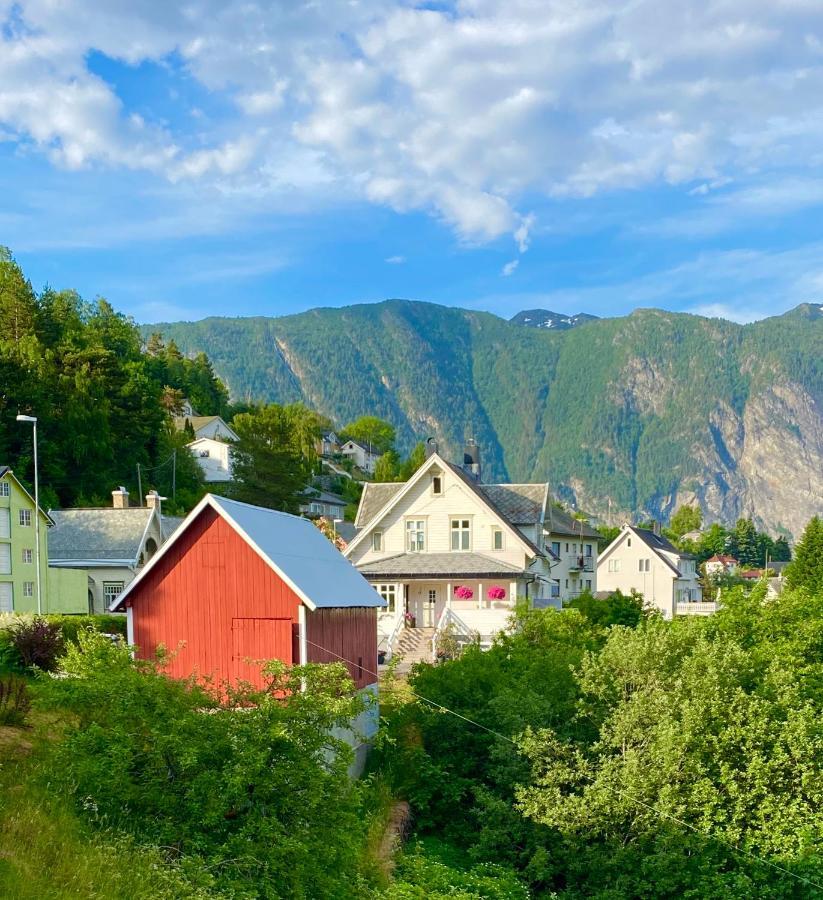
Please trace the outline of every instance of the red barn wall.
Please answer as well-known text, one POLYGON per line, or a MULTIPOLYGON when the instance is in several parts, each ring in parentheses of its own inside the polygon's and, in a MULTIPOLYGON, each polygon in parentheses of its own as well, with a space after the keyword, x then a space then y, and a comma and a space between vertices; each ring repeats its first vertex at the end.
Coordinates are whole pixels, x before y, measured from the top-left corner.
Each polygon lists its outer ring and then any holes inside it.
POLYGON ((373 608, 327 608, 306 612, 307 652, 308 661, 321 663, 345 661, 358 690, 376 682, 377 662, 377 610, 373 608))
POLYGON ((260 667, 250 667, 242 658, 279 658, 288 664, 299 661, 297 645, 299 598, 218 513, 207 506, 135 589, 131 597, 135 645, 141 658, 153 658, 159 643, 176 654, 166 668, 172 677, 212 676, 218 681, 236 682, 240 677, 261 687, 260 667), (260 653, 271 644, 272 653, 260 653))

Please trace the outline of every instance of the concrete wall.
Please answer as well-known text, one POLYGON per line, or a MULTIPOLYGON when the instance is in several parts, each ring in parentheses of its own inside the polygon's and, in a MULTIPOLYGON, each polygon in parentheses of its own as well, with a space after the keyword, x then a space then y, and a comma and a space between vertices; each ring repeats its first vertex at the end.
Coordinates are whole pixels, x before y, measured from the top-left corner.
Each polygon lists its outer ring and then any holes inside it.
POLYGON ((48 567, 48 607, 46 611, 52 613, 85 614, 90 612, 88 589, 88 577, 85 570, 77 569, 48 567))

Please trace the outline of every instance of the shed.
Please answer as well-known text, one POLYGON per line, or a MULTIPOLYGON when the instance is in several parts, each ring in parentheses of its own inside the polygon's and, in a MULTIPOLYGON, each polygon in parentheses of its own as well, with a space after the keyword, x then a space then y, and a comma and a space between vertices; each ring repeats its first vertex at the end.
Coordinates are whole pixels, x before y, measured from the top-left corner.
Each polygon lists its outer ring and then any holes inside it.
POLYGON ((213 677, 217 683, 246 681, 262 687, 261 662, 276 658, 288 664, 345 661, 358 690, 375 684, 377 667, 377 610, 386 602, 309 520, 208 494, 111 606, 112 611, 128 611, 128 637, 142 659, 154 656, 160 644, 173 654, 165 669, 174 677, 213 677))

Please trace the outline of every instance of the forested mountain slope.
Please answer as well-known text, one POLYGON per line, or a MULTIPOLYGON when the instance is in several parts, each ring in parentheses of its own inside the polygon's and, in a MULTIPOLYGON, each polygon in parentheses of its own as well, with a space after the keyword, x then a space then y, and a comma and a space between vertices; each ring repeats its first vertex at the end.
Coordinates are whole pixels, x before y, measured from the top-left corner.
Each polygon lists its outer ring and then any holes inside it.
POLYGON ((450 454, 470 435, 482 446, 486 478, 549 479, 560 497, 605 517, 610 499, 614 518, 635 514, 665 516, 678 503, 698 499, 710 519, 731 520, 742 514, 752 515, 761 526, 798 534, 809 517, 823 508, 823 310, 807 303, 786 314, 742 327, 724 320, 643 309, 621 318, 599 319, 562 331, 523 327, 490 314, 393 299, 379 304, 315 310, 280 318, 212 318, 197 322, 144 326, 144 335, 159 330, 185 352, 206 351, 235 397, 305 402, 340 423, 370 413, 392 420, 403 443, 433 435, 450 454))

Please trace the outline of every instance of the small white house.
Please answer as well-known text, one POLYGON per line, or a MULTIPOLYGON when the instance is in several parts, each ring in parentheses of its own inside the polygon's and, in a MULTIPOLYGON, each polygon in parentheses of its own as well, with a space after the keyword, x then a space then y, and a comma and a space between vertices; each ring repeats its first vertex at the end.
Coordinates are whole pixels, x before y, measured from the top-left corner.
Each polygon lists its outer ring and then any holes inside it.
POLYGON ((232 468, 231 445, 239 440, 239 436, 231 428, 220 416, 181 415, 174 418, 175 426, 179 431, 185 431, 189 425, 194 433, 194 440, 186 445, 199 465, 206 483, 228 482, 232 480, 232 468))
POLYGON ((362 470, 370 474, 374 473, 377 461, 381 457, 379 453, 357 441, 351 439, 344 442, 340 447, 340 453, 352 460, 353 464, 362 470))
POLYGON ((716 611, 716 603, 703 603, 702 591, 697 575, 695 558, 692 554, 681 552, 665 538, 648 530, 624 524, 619 534, 600 556, 597 567, 599 593, 618 591, 628 594, 633 590, 643 595, 647 604, 660 610, 666 620, 678 615, 705 615, 716 611))

